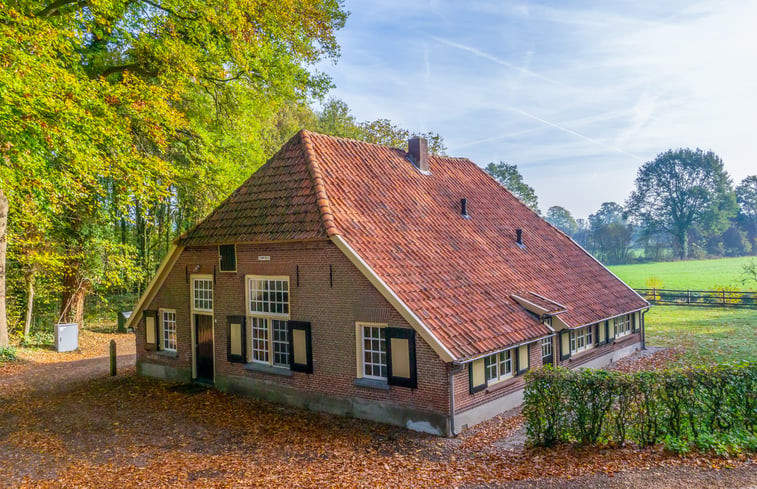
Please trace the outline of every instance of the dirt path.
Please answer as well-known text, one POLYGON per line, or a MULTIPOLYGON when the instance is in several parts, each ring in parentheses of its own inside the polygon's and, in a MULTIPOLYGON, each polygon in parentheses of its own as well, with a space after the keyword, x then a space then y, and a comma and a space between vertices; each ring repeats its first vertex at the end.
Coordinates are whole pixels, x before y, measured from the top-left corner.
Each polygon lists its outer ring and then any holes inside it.
MULTIPOLYGON (((0 398, 9 398, 23 393, 32 394, 47 394, 69 390, 77 384, 82 384, 97 378, 109 375, 110 359, 106 356, 54 363, 28 363, 22 368, 15 372, 0 378, 0 398)), ((133 370, 135 363, 135 353, 117 356, 117 372, 122 373, 133 370)))
POLYGON ((714 487, 757 488, 757 467, 752 459, 724 460, 700 455, 680 459, 659 449, 576 449, 568 447, 530 451, 507 441, 521 429, 520 417, 502 417, 484 423, 455 439, 440 438, 359 420, 302 410, 230 395, 211 389, 165 383, 134 375, 134 354, 119 356, 119 376, 108 376, 108 357, 78 358, 69 355, 69 362, 27 363, 18 371, 0 377, 0 487, 214 487, 434 487, 571 488, 596 487, 621 488, 646 487, 650 489, 714 487))

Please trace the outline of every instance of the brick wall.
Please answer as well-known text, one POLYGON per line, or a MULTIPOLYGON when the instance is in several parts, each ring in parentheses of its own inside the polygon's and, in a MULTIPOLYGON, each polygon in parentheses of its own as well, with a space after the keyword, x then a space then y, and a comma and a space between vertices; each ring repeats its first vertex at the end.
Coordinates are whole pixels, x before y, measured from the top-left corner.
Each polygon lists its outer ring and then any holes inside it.
MULTIPOLYGON (((473 394, 470 393, 469 376, 468 364, 461 371, 454 375, 454 402, 456 414, 471 409, 509 394, 523 388, 524 381, 522 376, 518 376, 499 382, 473 394)), ((530 344, 529 357, 529 368, 534 369, 542 366, 541 351, 540 344, 538 341, 530 344)))
MULTIPOLYGON (((416 335, 418 389, 392 386, 388 391, 353 385, 356 375, 356 321, 387 323, 392 326, 411 327, 352 264, 330 241, 262 245, 237 245, 237 272, 215 272, 214 299, 215 374, 247 377, 252 382, 259 381, 272 382, 329 396, 387 401, 420 410, 447 414, 449 410, 449 393, 447 366, 420 336, 416 335), (311 322, 314 374, 294 373, 289 377, 246 370, 243 364, 227 362, 226 316, 245 314, 245 290, 244 275, 289 275, 291 319, 311 322), (271 261, 259 261, 258 256, 269 256, 271 261), (330 265, 332 269, 333 287, 330 276, 330 265), (299 267, 299 287, 296 279, 299 267)), ((177 356, 173 358, 144 349, 144 321, 139 322, 137 334, 138 361, 186 369, 192 367, 189 274, 213 274, 218 262, 217 247, 193 247, 185 249, 156 297, 145 309, 171 308, 177 311, 177 356)))

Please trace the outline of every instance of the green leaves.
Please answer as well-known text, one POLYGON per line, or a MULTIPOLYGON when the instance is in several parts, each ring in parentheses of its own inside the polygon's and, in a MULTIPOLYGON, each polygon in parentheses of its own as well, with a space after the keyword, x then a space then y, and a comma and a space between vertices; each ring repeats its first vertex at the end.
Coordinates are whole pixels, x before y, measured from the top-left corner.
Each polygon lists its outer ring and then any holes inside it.
POLYGON ((629 438, 641 447, 664 442, 677 452, 686 452, 693 443, 716 450, 737 451, 754 445, 757 432, 757 363, 748 363, 719 365, 689 369, 648 372, 644 371, 631 374, 588 369, 578 370, 547 367, 528 373, 524 396, 523 412, 527 422, 527 432, 532 445, 551 445, 557 442, 592 444, 605 440, 622 444, 629 438))

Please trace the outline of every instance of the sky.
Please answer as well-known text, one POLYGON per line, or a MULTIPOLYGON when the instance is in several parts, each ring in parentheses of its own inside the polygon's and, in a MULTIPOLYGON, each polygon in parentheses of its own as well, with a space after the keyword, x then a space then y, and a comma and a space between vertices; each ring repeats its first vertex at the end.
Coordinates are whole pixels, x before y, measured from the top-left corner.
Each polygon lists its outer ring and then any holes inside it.
POLYGON ((321 64, 317 68, 331 76, 336 87, 329 95, 345 101, 359 121, 386 118, 415 132, 433 131, 443 135, 449 156, 467 157, 481 166, 500 161, 517 165, 527 183, 535 189, 543 212, 555 204, 568 208, 576 217, 586 217, 606 201, 624 202, 632 190, 638 167, 668 149, 683 147, 710 149, 721 157, 735 184, 757 171, 754 145, 757 133, 757 1, 584 1, 524 2, 488 0, 445 1, 441 0, 347 0, 345 8, 351 12, 345 27, 336 34, 342 50, 338 62, 321 64))

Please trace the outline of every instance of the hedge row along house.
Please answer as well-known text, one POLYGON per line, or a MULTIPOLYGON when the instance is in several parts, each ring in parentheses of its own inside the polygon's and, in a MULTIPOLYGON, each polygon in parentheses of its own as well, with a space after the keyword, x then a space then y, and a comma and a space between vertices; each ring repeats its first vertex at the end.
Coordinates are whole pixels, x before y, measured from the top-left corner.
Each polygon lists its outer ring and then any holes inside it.
POLYGON ((428 155, 425 139, 411 139, 408 151, 302 131, 200 223, 178 239, 129 319, 137 334, 138 373, 181 382, 205 382, 219 389, 302 407, 388 423, 441 435, 452 435, 521 403, 524 372, 548 364, 601 367, 642 347, 647 302, 560 231, 552 227, 468 159, 428 155))

